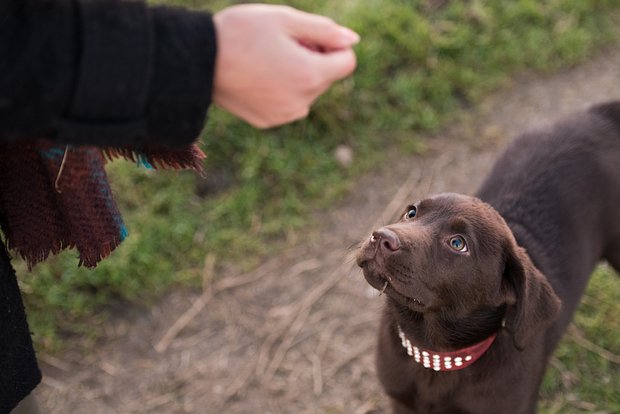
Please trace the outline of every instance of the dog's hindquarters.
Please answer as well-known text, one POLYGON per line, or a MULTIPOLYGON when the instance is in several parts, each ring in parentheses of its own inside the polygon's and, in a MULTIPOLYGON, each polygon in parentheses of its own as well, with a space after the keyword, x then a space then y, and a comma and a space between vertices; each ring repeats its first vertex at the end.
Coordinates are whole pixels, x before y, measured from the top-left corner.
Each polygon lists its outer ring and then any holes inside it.
POLYGON ((512 229, 520 245, 526 248, 537 266, 546 275, 563 302, 566 311, 556 327, 558 335, 563 331, 578 303, 593 269, 600 260, 606 259, 616 270, 620 270, 620 165, 620 102, 601 105, 566 119, 548 128, 527 133, 516 139, 502 155, 478 193, 479 198, 491 204, 504 218, 512 229))
POLYGON ((601 166, 610 183, 610 192, 606 203, 604 216, 607 220, 607 224, 606 229, 608 233, 606 239, 606 243, 604 247, 603 258, 620 274, 620 101, 615 101, 593 106, 589 111, 596 116, 601 118, 609 124, 609 145, 602 149, 601 166))

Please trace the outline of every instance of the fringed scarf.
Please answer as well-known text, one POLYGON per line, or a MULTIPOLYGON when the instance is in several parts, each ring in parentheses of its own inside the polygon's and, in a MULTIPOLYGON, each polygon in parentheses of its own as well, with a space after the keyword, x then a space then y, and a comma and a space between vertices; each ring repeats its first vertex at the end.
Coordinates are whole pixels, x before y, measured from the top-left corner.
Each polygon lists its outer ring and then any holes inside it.
POLYGON ((0 225, 5 236, 8 248, 15 251, 25 259, 29 267, 66 248, 76 248, 79 253, 79 264, 91 268, 113 251, 127 235, 127 230, 114 200, 104 167, 107 161, 120 156, 149 168, 193 169, 202 172, 202 161, 206 155, 195 145, 180 150, 156 149, 99 148, 84 146, 60 146, 49 141, 43 140, 30 143, 0 143, 0 225))

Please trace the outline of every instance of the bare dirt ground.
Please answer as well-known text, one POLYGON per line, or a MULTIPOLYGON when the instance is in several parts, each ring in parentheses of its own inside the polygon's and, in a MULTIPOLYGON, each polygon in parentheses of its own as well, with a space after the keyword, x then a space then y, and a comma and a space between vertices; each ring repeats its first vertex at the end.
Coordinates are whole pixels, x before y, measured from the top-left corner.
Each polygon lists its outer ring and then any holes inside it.
POLYGON ((36 394, 45 413, 385 413, 386 403, 374 375, 375 334, 383 299, 369 289, 351 257, 357 243, 375 228, 390 221, 409 202, 430 193, 446 191, 473 193, 502 147, 516 134, 530 126, 604 100, 620 97, 620 48, 598 55, 588 63, 550 77, 526 76, 517 79, 510 88, 489 98, 477 110, 463 113, 462 119, 430 141, 430 149, 424 156, 398 157, 359 180, 351 196, 329 211, 317 213, 313 231, 248 274, 237 275, 231 265, 214 272, 210 257, 205 262, 205 280, 217 280, 206 284, 204 292, 173 291, 150 310, 134 309, 113 318, 96 350, 71 349, 56 357, 42 356, 44 379, 36 394))

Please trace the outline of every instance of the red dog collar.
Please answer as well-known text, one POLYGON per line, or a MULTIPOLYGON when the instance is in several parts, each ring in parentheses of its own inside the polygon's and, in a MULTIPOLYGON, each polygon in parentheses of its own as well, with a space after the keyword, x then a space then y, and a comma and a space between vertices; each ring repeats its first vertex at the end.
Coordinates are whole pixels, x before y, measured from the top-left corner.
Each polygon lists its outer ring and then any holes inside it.
POLYGON ((466 348, 449 352, 437 352, 423 349, 413 345, 409 339, 408 340, 399 325, 398 327, 398 333, 402 342, 402 346, 406 349, 408 355, 414 357, 415 361, 426 368, 438 371, 455 371, 465 368, 473 363, 483 355, 489 348, 495 339, 497 334, 492 335, 486 339, 476 344, 466 348))

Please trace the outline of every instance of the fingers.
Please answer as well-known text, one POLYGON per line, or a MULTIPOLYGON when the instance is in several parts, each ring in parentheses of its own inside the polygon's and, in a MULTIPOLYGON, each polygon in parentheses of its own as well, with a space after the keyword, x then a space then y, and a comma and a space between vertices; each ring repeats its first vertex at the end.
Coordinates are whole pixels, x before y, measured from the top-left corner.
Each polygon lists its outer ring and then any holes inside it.
POLYGON ((287 27, 291 36, 303 46, 314 52, 311 57, 313 65, 317 71, 322 83, 329 86, 332 82, 349 76, 354 70, 356 66, 356 57, 351 47, 360 41, 359 35, 350 29, 339 25, 329 18, 300 11, 288 7, 285 12, 290 16, 287 20, 287 27))
POLYGON ((359 35, 339 25, 328 18, 299 11, 286 6, 250 5, 239 5, 225 9, 215 15, 214 20, 218 36, 218 54, 216 65, 213 94, 213 102, 233 114, 258 128, 268 128, 306 117, 314 101, 336 81, 350 75, 356 67, 356 59, 352 46, 359 41, 359 35))
POLYGON ((339 50, 321 54, 317 53, 314 54, 315 65, 322 79, 330 83, 339 80, 348 76, 356 69, 356 56, 352 49, 348 48, 349 49, 339 50))
POLYGON ((343 26, 338 25, 332 20, 326 17, 312 14, 288 8, 286 12, 290 15, 286 22, 290 35, 294 38, 306 44, 316 46, 324 50, 336 50, 350 47, 358 43, 360 39, 359 35, 352 30, 343 26))

